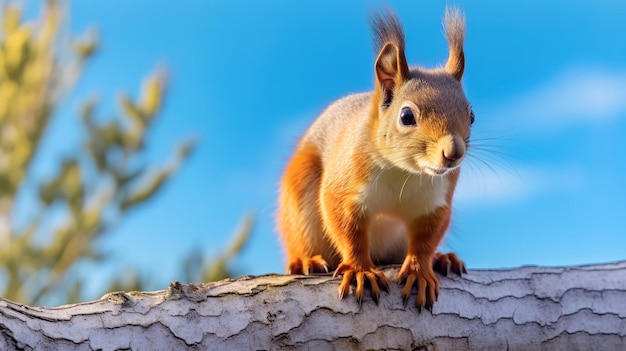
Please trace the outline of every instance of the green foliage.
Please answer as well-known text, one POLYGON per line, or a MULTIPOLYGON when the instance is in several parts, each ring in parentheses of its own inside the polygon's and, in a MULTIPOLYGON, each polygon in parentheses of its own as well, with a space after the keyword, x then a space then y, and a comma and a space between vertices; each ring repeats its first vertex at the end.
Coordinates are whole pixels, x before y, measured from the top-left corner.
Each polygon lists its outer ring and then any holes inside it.
MULTIPOLYGON (((37 304, 43 301, 73 302, 79 299, 85 280, 76 270, 77 265, 84 261, 101 262, 106 259, 95 243, 130 210, 152 198, 172 176, 194 148, 193 140, 181 143, 168 163, 159 167, 146 165, 142 160, 148 132, 162 105, 166 81, 164 72, 154 73, 145 80, 140 98, 136 101, 124 94, 120 98, 121 111, 117 117, 104 120, 95 116, 97 101, 88 101, 81 110, 81 121, 86 135, 84 145, 62 159, 58 169, 49 179, 36 184, 28 177, 34 155, 41 147, 42 137, 61 99, 73 86, 86 60, 97 51, 97 43, 94 35, 79 40, 63 37, 58 30, 63 14, 56 1, 48 1, 38 22, 24 24, 19 6, 6 6, 0 10, 0 200, 0 295, 9 299, 29 304, 37 304), (14 208, 16 199, 26 187, 37 189, 36 212, 23 228, 16 228, 14 208), (62 224, 51 227, 51 218, 62 224)), ((227 276, 225 262, 241 249, 242 242, 211 266, 201 258, 202 278, 227 276), (203 273, 216 268, 218 273, 203 273)), ((147 281, 132 271, 121 281, 112 283, 112 288, 142 289, 147 281)), ((188 261, 197 260, 198 253, 194 253, 188 261)))

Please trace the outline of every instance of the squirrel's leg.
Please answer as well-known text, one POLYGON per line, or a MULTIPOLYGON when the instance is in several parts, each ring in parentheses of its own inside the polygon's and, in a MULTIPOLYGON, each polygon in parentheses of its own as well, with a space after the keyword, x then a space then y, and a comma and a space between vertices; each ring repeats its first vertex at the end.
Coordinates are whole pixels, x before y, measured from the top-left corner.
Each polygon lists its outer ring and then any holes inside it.
POLYGON ((372 298, 378 304, 381 288, 385 291, 389 291, 388 283, 384 275, 380 270, 376 269, 371 259, 368 246, 368 240, 365 236, 367 235, 364 229, 356 227, 352 232, 344 236, 334 236, 334 238, 340 239, 338 245, 340 249, 342 260, 335 272, 334 276, 343 275, 342 282, 339 287, 338 291, 340 300, 349 294, 351 284, 355 286, 354 294, 359 304, 363 302, 365 286, 369 285, 372 298))
POLYGON ((337 197, 335 192, 329 192, 322 195, 322 201, 325 208, 325 221, 327 233, 342 258, 335 272, 335 276, 343 275, 342 280, 338 290, 339 298, 342 299, 349 294, 351 285, 355 285, 354 294, 359 304, 363 302, 365 286, 369 285, 371 295, 374 301, 378 303, 381 287, 384 291, 389 291, 388 283, 383 273, 375 268, 370 255, 369 242, 366 231, 367 221, 364 216, 359 216, 362 212, 355 203, 350 203, 354 197, 347 196, 337 197))
POLYGON ((319 212, 316 207, 322 168, 318 152, 314 145, 303 145, 295 154, 288 165, 282 180, 277 214, 278 226, 285 248, 287 259, 286 274, 297 274, 328 273, 329 265, 323 256, 332 257, 332 248, 330 244, 324 237, 319 212))
POLYGON ((417 285, 418 292, 416 301, 416 305, 419 310, 425 308, 431 310, 434 303, 437 299, 439 291, 439 281, 433 270, 433 264, 437 247, 444 235, 449 223, 450 215, 450 211, 449 207, 445 206, 437 209, 431 214, 417 218, 412 222, 407 225, 409 240, 407 255, 399 272, 398 278, 400 282, 405 281, 405 285, 402 291, 403 302, 406 304, 410 296, 413 285, 417 285))

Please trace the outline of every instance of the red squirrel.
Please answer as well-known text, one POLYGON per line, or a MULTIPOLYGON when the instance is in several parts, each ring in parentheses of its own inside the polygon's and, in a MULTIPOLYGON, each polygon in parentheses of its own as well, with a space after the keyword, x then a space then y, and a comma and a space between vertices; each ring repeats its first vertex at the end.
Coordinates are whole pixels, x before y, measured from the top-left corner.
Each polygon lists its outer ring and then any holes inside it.
POLYGON ((409 67, 405 55, 405 42, 403 28, 391 10, 385 15, 376 15, 371 19, 377 55, 374 66, 375 82, 374 92, 349 95, 331 104, 313 123, 299 142, 281 180, 277 220, 278 229, 287 254, 287 274, 308 274, 335 271, 335 276, 343 275, 339 288, 340 299, 349 294, 351 285, 355 285, 354 293, 359 304, 363 302, 365 288, 369 287, 373 300, 378 303, 381 288, 388 292, 388 282, 376 264, 402 264, 398 279, 405 284, 401 292, 405 306, 415 284, 417 288, 416 307, 431 309, 439 293, 439 281, 434 271, 446 274, 450 270, 458 274, 466 273, 464 263, 453 253, 446 254, 438 253, 437 248, 449 226, 453 195, 460 171, 459 167, 467 151, 474 115, 461 86, 465 62, 463 47, 465 32, 465 18, 458 9, 447 8, 444 20, 445 35, 449 44, 449 56, 444 67, 430 70, 419 67, 409 67))

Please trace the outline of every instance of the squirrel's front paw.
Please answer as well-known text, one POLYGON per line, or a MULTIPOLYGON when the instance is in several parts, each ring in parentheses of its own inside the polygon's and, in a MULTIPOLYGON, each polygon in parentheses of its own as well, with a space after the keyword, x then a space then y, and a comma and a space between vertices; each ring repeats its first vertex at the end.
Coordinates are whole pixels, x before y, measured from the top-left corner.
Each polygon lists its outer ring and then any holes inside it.
POLYGON ((320 254, 315 256, 311 257, 298 258, 291 260, 287 266, 286 274, 290 275, 295 274, 308 275, 316 273, 329 273, 328 264, 322 257, 320 254))
POLYGON ((335 271, 334 276, 343 275, 343 278, 338 290, 339 298, 342 299, 349 294, 351 284, 357 285, 354 291, 354 294, 360 306, 361 305, 364 297, 364 290, 366 285, 369 285, 372 297, 376 304, 378 304, 380 293, 380 288, 387 292, 390 290, 386 279, 383 273, 372 266, 368 267, 362 267, 345 263, 341 263, 335 271))
POLYGON ((419 261, 415 255, 407 255, 403 264, 399 272, 398 279, 400 283, 404 281, 405 285, 402 291, 403 304, 406 306, 412 290, 413 285, 416 284, 418 290, 416 302, 416 306, 420 312, 424 307, 432 312, 432 307, 438 296, 439 290, 439 280, 435 275, 433 270, 431 264, 425 264, 419 261))

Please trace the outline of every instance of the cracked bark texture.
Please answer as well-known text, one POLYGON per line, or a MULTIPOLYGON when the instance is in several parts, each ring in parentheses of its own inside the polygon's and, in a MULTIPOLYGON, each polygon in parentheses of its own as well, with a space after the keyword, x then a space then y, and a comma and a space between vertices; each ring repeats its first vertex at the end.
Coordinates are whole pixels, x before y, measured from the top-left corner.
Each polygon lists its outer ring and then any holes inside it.
POLYGON ((612 264, 560 268, 526 267, 507 270, 472 270, 462 277, 441 277, 441 292, 432 312, 418 312, 414 305, 403 306, 396 278, 398 267, 388 267, 383 270, 391 283, 390 293, 382 293, 378 307, 368 296, 360 308, 353 295, 338 301, 337 291, 340 280, 327 276, 296 276, 270 275, 202 284, 172 283, 167 290, 152 292, 110 293, 96 301, 50 308, 25 306, 0 298, 0 350, 230 350, 301 349, 314 350, 375 349, 394 350, 626 350, 626 261, 612 264))

